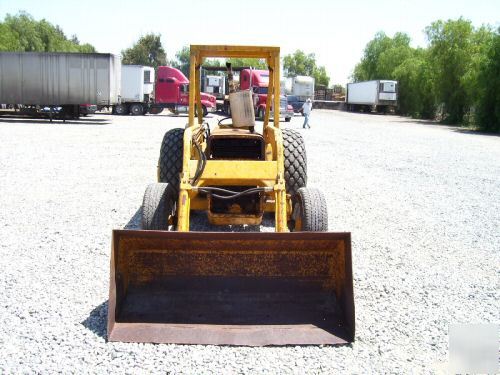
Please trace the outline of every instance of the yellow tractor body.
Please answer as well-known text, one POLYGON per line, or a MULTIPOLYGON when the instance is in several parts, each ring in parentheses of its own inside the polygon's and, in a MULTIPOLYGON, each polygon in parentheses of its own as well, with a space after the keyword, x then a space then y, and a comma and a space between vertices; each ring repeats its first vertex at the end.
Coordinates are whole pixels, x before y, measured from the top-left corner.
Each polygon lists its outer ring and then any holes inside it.
POLYGON ((306 188, 306 160, 302 137, 292 130, 280 128, 278 115, 269 123, 270 108, 280 108, 279 47, 217 46, 192 45, 190 54, 189 121, 185 129, 176 129, 166 134, 162 144, 158 177, 160 182, 147 188, 143 204, 143 230, 113 230, 108 317, 108 337, 110 341, 241 345, 344 344, 354 341, 354 303, 352 279, 350 233, 332 233, 327 231, 326 202, 318 190, 306 188), (212 130, 204 123, 200 97, 200 69, 205 58, 241 57, 265 59, 269 67, 269 85, 262 134, 250 128, 221 125, 212 130), (209 222, 214 225, 246 226, 257 230, 252 232, 190 232, 190 211, 206 211, 209 222), (266 212, 274 212, 275 232, 261 233, 258 228, 266 212))

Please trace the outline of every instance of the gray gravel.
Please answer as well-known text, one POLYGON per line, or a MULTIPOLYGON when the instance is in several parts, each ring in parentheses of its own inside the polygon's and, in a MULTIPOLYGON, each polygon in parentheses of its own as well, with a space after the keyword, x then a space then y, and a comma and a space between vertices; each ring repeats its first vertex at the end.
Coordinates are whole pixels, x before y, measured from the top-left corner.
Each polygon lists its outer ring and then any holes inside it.
MULTIPOLYGON (((301 130, 302 117, 295 117, 288 126, 299 129, 305 136, 309 165, 309 185, 320 187, 327 196, 330 231, 352 231, 357 333, 354 345, 341 347, 293 347, 261 348, 111 343, 105 342, 111 229, 136 225, 145 186, 155 180, 159 145, 165 130, 186 124, 186 117, 167 116, 125 117, 99 115, 68 123, 0 118, 0 346, 0 373, 98 372, 135 373, 303 373, 432 372, 448 355, 448 328, 451 323, 499 322, 500 206, 500 137, 475 134, 398 117, 315 110, 311 117, 312 130, 301 130)), ((200 228, 203 217, 195 217, 194 225, 200 228)))

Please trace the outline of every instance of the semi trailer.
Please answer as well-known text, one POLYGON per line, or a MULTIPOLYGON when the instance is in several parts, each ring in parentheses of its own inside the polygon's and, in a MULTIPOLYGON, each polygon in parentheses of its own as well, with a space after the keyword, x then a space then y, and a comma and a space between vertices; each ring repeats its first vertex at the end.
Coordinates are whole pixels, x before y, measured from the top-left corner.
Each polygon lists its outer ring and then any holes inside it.
POLYGON ((289 104, 292 105, 294 112, 300 112, 304 103, 305 103, 307 99, 314 99, 315 87, 315 81, 313 77, 307 76, 296 76, 287 78, 286 82, 285 91, 289 104))
POLYGON ((49 108, 48 114, 53 114, 52 109, 58 108, 56 112, 58 116, 69 117, 78 117, 80 113, 80 105, 85 104, 101 106, 111 106, 117 104, 120 99, 120 76, 121 70, 119 57, 111 54, 93 53, 51 53, 29 52, 0 52, 0 103, 19 108, 28 108, 30 113, 43 113, 43 108, 49 108))
POLYGON ((147 113, 150 105, 154 98, 154 92, 155 72, 153 67, 138 65, 121 65, 121 103, 113 106, 113 113, 115 114, 124 115, 129 113, 133 115, 141 115, 147 113))
POLYGON ((398 85, 397 81, 389 80, 371 80, 373 81, 368 81, 352 83, 347 83, 346 103, 348 111, 354 111, 363 110, 369 112, 373 110, 380 112, 386 112, 393 110, 397 107, 397 91, 398 85))

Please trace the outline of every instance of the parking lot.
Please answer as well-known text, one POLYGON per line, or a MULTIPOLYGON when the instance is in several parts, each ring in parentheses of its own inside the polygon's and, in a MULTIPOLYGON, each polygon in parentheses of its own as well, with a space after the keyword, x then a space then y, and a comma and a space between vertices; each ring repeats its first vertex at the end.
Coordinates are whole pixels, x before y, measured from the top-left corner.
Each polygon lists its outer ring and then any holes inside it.
MULTIPOLYGON (((299 130, 306 140, 309 184, 324 191, 328 205, 330 231, 352 232, 354 286, 356 313, 356 343, 340 347, 232 347, 106 343, 106 322, 109 276, 109 259, 112 228, 137 227, 145 185, 156 180, 156 169, 161 140, 166 130, 186 125, 187 117, 164 114, 143 116, 115 116, 100 114, 66 122, 0 117, 0 321, 0 368, 2 372, 52 372, 70 368, 75 372, 160 373, 299 373, 368 372, 372 371, 402 373, 431 371, 447 360, 449 324, 499 322, 500 200, 500 138, 396 116, 313 110, 310 121, 312 128, 304 131, 300 115, 281 125, 299 130)), ((202 214, 193 219, 193 229, 208 230, 202 214)), ((214 127, 219 117, 211 114, 206 120, 214 127)), ((267 219, 261 230, 272 230, 272 219, 267 219)))

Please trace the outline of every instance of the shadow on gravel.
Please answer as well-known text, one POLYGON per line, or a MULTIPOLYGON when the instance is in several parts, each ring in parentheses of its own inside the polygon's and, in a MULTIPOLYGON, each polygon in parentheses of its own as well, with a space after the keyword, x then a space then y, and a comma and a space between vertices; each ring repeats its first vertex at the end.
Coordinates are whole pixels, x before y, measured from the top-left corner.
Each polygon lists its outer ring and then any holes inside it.
POLYGON ((108 301, 102 303, 91 311, 89 315, 81 324, 86 328, 94 333, 98 336, 106 339, 107 335, 107 321, 108 301))
POLYGON ((459 133, 463 134, 478 135, 485 136, 500 137, 500 134, 496 133, 488 133, 475 130, 468 129, 464 128, 456 128, 458 129, 453 129, 453 131, 459 133))
POLYGON ((409 117, 403 117, 403 119, 399 120, 395 120, 391 122, 410 123, 415 123, 425 125, 434 125, 438 126, 449 127, 453 125, 443 124, 436 121, 430 120, 417 119, 413 119, 409 117))
MULTIPOLYGON (((219 226, 208 223, 207 217, 205 212, 192 212, 190 216, 190 230, 193 231, 220 232, 262 232, 261 226, 244 225, 219 226)), ((140 206, 124 227, 123 229, 130 230, 136 230, 141 229, 141 224, 142 206, 140 206)), ((274 227, 274 214, 266 213, 263 218, 262 225, 266 227, 274 227)))
POLYGON ((142 207, 143 206, 139 207, 135 213, 130 219, 123 229, 130 230, 137 229, 141 229, 141 219, 142 211, 142 207))
POLYGON ((110 125, 111 123, 109 120, 105 119, 81 118, 77 120, 67 120, 64 122, 60 119, 54 119, 51 124, 50 119, 37 119, 18 117, 10 117, 6 118, 4 117, 0 117, 0 123, 14 123, 27 124, 25 123, 34 124, 41 124, 64 125, 76 125, 93 126, 97 126, 110 125))

